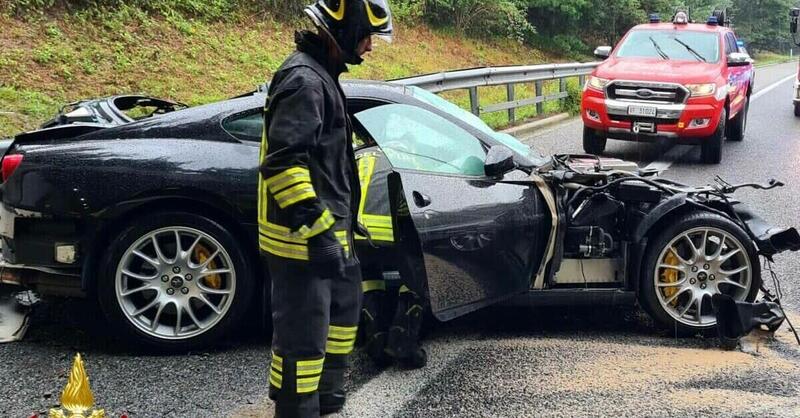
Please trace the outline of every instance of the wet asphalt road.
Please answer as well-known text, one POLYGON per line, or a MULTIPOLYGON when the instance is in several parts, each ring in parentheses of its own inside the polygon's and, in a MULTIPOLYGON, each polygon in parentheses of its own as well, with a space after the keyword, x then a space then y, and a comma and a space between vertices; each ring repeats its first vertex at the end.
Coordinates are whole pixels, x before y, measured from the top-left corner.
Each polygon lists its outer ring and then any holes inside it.
MULTIPOLYGON (((540 309, 493 308, 448 323, 433 326, 426 338, 431 364, 419 371, 378 370, 358 354, 348 380, 350 399, 342 417, 529 416, 800 416, 800 351, 783 328, 775 341, 755 340, 746 344, 746 352, 720 352, 712 339, 677 339, 654 328, 649 319, 635 308, 560 308, 540 309)), ((26 341, 0 346, 0 417, 25 417, 56 405, 75 351, 83 353, 97 404, 114 417, 126 412, 133 417, 272 416, 266 397, 266 371, 269 343, 254 330, 208 351, 178 356, 145 355, 109 337, 95 319, 98 313, 83 300, 50 300, 38 307, 26 341)), ((743 191, 740 196, 775 225, 800 224, 797 214, 800 192, 800 122, 792 116, 790 81, 759 97, 752 105, 747 138, 743 143, 725 143, 721 166, 701 166, 697 147, 676 147, 670 150, 647 144, 610 142, 608 155, 638 161, 642 166, 654 163, 670 166, 667 176, 684 182, 706 184, 718 173, 729 181, 781 179, 788 185, 783 190, 768 192, 743 191)), ((581 152, 579 122, 572 122, 525 139, 545 153, 581 152)), ((793 274, 800 270, 800 254, 778 256, 776 270, 783 279, 784 299, 794 312, 800 311, 800 286, 793 274)), ((796 63, 759 69, 757 91, 795 72, 796 63)))

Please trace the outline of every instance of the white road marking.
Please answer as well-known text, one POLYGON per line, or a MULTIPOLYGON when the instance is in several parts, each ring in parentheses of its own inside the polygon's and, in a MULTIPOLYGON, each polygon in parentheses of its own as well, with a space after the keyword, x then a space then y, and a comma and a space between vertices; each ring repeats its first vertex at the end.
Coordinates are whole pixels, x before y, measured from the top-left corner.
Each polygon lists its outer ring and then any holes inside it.
POLYGON ((788 76, 757 92, 752 95, 751 100, 752 101, 756 100, 764 95, 769 92, 775 89, 784 83, 795 78, 798 75, 793 74, 788 76))
MULTIPOLYGON (((662 159, 655 161, 646 166, 644 170, 656 170, 665 171, 670 168, 673 163, 682 158, 695 148, 691 146, 673 146, 669 151, 662 156, 662 159)), ((762 97, 769 92, 775 89, 781 85, 793 79, 798 75, 792 74, 762 89, 751 96, 751 103, 762 97)))

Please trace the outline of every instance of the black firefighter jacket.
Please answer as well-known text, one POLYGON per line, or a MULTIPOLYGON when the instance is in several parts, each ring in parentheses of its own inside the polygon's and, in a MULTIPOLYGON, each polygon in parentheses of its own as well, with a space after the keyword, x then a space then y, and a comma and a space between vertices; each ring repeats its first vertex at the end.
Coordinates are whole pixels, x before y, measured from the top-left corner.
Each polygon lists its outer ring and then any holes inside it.
POLYGON ((261 147, 259 189, 259 242, 261 250, 281 258, 304 261, 332 259, 342 247, 349 252, 361 192, 352 148, 350 123, 346 109, 346 99, 337 78, 345 68, 343 64, 330 65, 325 47, 317 35, 305 31, 296 35, 297 49, 277 71, 270 85, 264 115, 264 136, 261 147))

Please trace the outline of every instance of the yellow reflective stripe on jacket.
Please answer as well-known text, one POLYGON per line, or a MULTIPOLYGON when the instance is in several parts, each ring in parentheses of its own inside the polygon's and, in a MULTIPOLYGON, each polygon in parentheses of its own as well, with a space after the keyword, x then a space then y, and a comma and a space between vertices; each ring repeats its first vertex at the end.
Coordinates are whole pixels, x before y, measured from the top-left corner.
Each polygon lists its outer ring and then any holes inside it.
POLYGON ((304 200, 316 198, 317 196, 310 182, 302 182, 284 190, 274 195, 276 201, 281 208, 284 209, 294 204, 304 200))
POLYGON ((386 291, 386 284, 384 280, 367 280, 362 282, 362 291, 365 293, 378 290, 382 291, 386 291))
POLYGON ((304 167, 291 167, 278 174, 267 179, 265 179, 265 183, 272 193, 276 193, 281 190, 289 186, 305 181, 310 182, 310 173, 308 169, 304 167))
POLYGON ((372 225, 378 227, 392 228, 392 219, 390 215, 382 215, 362 214, 362 219, 365 225, 372 225))
POLYGON ((309 241, 298 236, 300 235, 291 233, 286 227, 285 231, 278 225, 270 223, 259 225, 259 233, 264 236, 296 244, 307 245, 309 241))
POLYGON ((308 247, 303 245, 290 244, 273 239, 269 237, 261 236, 259 238, 260 249, 264 251, 281 257, 305 261, 309 261, 308 251, 308 247))
POLYGON ((361 198, 358 212, 359 220, 364 213, 369 187, 377 158, 373 155, 366 155, 358 160, 359 177, 361 188, 361 198))
POLYGON ((298 230, 300 237, 307 239, 311 238, 324 232, 331 228, 335 224, 335 219, 331 213, 327 208, 318 219, 314 223, 310 228, 305 225, 298 230))

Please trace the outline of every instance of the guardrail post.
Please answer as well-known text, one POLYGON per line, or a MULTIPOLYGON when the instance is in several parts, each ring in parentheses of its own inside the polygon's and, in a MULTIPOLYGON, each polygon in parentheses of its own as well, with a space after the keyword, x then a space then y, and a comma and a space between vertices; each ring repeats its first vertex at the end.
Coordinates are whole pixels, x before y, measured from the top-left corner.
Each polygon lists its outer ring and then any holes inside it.
MULTIPOLYGON (((559 92, 562 93, 567 91, 567 82, 566 78, 560 78, 559 81, 559 92)), ((566 104, 566 99, 561 99, 560 102, 561 108, 562 110, 565 102, 566 104)))
POLYGON ((578 77, 579 81, 579 88, 581 88, 582 89, 585 84, 586 78, 586 76, 585 75, 581 75, 578 77))
POLYGON ((475 116, 480 116, 480 107, 479 98, 478 94, 477 87, 470 87, 469 89, 470 101, 471 111, 475 116))
MULTIPOLYGON (((535 81, 535 94, 537 98, 542 97, 542 99, 544 95, 543 92, 543 81, 539 80, 541 81, 535 81)), ((540 102, 536 104, 536 115, 538 116, 542 114, 543 114, 543 102, 540 102)))
MULTIPOLYGON (((507 89, 507 100, 510 102, 515 100, 515 84, 510 83, 506 85, 507 89)), ((514 123, 515 121, 515 110, 516 109, 512 108, 508 110, 508 115, 509 123, 514 123)))

